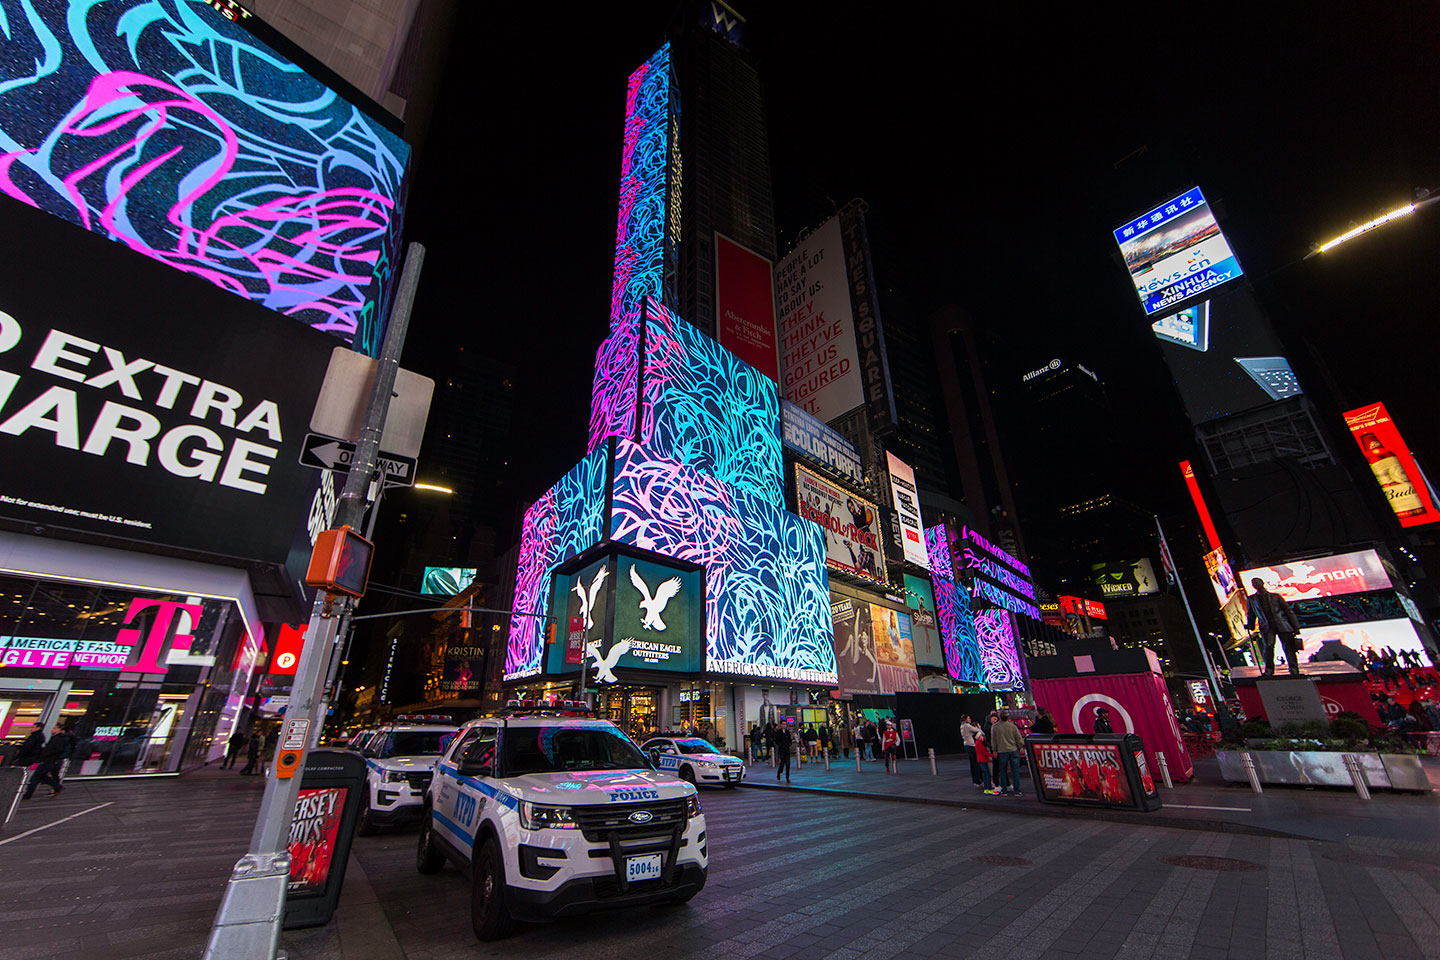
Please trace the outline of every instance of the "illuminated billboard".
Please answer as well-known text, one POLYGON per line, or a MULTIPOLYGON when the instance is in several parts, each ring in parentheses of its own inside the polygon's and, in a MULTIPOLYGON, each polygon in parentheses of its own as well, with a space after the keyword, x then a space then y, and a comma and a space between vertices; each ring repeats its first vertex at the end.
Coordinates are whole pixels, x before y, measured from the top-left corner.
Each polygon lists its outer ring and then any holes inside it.
POLYGON ((1250 287, 1242 284, 1220 296, 1189 305, 1154 322, 1151 326, 1191 422, 1198 424, 1301 394, 1303 390, 1265 313, 1250 287))
POLYGON ((105 3, 39 0, 11 13, 0 59, 0 193, 122 244, 129 249, 367 350, 377 351, 384 294, 396 265, 408 145, 366 113, 212 6, 197 0, 109 0, 105 3))
POLYGON ((891 486, 892 499, 902 544, 903 555, 906 560, 928 569, 929 563, 923 537, 923 526, 918 499, 918 492, 913 469, 891 453, 886 453, 891 486))
POLYGON ((1382 655, 1387 647, 1397 653, 1408 651, 1420 654, 1423 663, 1429 656, 1412 621, 1406 617, 1387 620, 1329 625, 1302 629, 1300 635, 1301 650, 1300 661, 1306 662, 1319 651, 1326 641, 1338 642, 1362 654, 1372 650, 1382 655))
POLYGON ((1222 546, 1218 547, 1204 555, 1205 566, 1219 605, 1223 608, 1240 589, 1232 567, 1222 546))
POLYGON ((1159 206, 1113 232, 1146 315, 1153 315, 1241 276, 1242 271, 1201 191, 1197 187, 1159 206))
POLYGON ((421 594, 444 596, 456 596, 473 583, 478 573, 478 568, 432 567, 426 566, 423 572, 421 588, 421 594))
POLYGON ((1104 598, 1111 599, 1149 595, 1159 592, 1159 585, 1151 562, 1147 557, 1132 561, 1091 564, 1091 577, 1104 598))
POLYGON ((796 470, 797 511, 801 517, 818 524, 824 531, 826 564, 832 569, 881 584, 888 583, 884 556, 880 541, 880 519, 875 505, 798 466, 796 470))
POLYGON ((1440 515, 1428 484, 1383 403, 1376 403, 1346 412, 1344 416, 1392 510, 1403 527, 1411 527, 1440 521, 1440 515))
POLYGON ((822 421, 831 422, 865 403, 865 387, 862 379, 840 221, 837 214, 801 241, 793 251, 777 263, 775 284, 780 316, 783 396, 822 421))
POLYGON ((985 684, 992 689, 1023 689, 1024 685, 1016 639, 1013 616, 1009 611, 997 607, 976 612, 974 616, 976 635, 980 651, 985 684))
POLYGON ((863 484, 863 471, 861 459, 853 443, 841 434, 787 400, 781 398, 782 443, 785 447, 810 460, 847 477, 856 484, 863 484))
POLYGON ((1241 585, 1250 594, 1254 593, 1252 579, 1259 577, 1268 589, 1289 601, 1303 600, 1393 588, 1393 584, 1375 550, 1354 552, 1243 570, 1240 574, 1241 585))
POLYGON ((937 607, 931 580, 904 573, 906 604, 911 610, 913 648, 917 665, 945 667, 943 643, 937 618, 937 607))
POLYGON ((1028 566, 1011 554, 989 541, 976 530, 962 526, 958 530, 945 524, 942 528, 948 540, 950 560, 955 574, 965 576, 974 607, 993 605, 1040 620, 1042 616, 1035 602, 1035 591, 1028 566))
POLYGON ((847 698, 856 694, 890 694, 900 692, 921 692, 911 637, 912 623, 909 615, 884 606, 838 596, 831 599, 831 611, 834 627, 838 693, 847 698))
POLYGON ((715 296, 716 338, 721 345, 777 383, 780 378, 772 262, 716 231, 715 237, 715 296))

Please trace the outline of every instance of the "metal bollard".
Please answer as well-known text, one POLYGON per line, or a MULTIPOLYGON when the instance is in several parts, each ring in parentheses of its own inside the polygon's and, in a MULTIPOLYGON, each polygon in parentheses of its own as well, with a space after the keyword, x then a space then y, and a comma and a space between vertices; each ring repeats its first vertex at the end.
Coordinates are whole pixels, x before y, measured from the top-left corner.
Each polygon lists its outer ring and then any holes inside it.
POLYGON ((822 750, 824 763, 825 768, 827 772, 830 770, 830 756, 828 746, 822 750))
POLYGON ((1168 767, 1168 762, 1163 752, 1157 751, 1157 761, 1163 782, 1166 788, 1173 789, 1173 782, 1168 767))
POLYGON ((861 751, 857 748, 855 751, 855 761, 857 773, 863 772, 862 767, 861 751))
POLYGON ((1371 798, 1366 775, 1358 757, 1352 754, 1343 754, 1342 758, 1354 785, 1357 793, 1362 800, 1370 800, 1371 798))
POLYGON ((1263 792, 1255 762, 1253 756, 1250 752, 1243 752, 1242 757, 1244 766, 1253 791, 1258 794, 1263 792))
POLYGON ((935 753, 934 748, 928 748, 928 753, 932 776, 938 776, 936 765, 935 753))

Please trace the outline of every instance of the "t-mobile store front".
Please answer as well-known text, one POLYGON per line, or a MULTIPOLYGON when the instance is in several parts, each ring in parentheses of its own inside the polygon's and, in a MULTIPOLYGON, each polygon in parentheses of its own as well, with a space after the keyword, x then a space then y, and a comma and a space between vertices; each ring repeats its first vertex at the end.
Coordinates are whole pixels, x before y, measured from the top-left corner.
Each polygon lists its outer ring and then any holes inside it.
POLYGON ((173 570, 176 589, 161 590, 84 580, 28 576, 6 569, 0 577, 0 742, 17 745, 41 722, 47 739, 57 723, 75 736, 77 743, 66 772, 66 777, 121 776, 172 773, 203 763, 223 752, 225 740, 241 721, 250 682, 260 659, 259 628, 243 572, 230 570, 233 592, 215 581, 218 568, 0 533, 0 552, 7 543, 30 541, 82 561, 106 554, 139 559, 128 571, 158 573, 168 566, 195 568, 188 573, 173 570))

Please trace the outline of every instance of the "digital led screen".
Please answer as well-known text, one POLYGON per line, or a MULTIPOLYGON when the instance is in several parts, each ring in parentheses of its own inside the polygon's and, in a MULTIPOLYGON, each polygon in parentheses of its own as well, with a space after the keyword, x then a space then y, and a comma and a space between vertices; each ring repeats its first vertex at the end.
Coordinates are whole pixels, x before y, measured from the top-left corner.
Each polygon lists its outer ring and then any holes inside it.
POLYGON ((1024 686, 1016 640, 1013 617, 1009 611, 998 607, 975 612, 974 617, 976 635, 980 650, 984 683, 992 689, 1020 689, 1024 686))
POLYGON ((897 525, 901 539, 903 555, 906 560, 928 569, 929 563, 923 536, 923 527, 914 472, 912 468, 891 453, 886 452, 887 462, 891 483, 892 501, 896 514, 897 525))
POLYGON ((856 694, 877 694, 880 690, 879 662, 876 655, 873 623, 867 603, 849 597, 832 597, 831 610, 837 671, 837 697, 847 699, 856 694))
POLYGON ((983 673, 968 589, 955 579, 949 531, 944 524, 931 527, 925 531, 933 581, 933 590, 944 649, 946 670, 952 679, 964 683, 983 683, 983 673))
POLYGON ((1140 558, 1133 561, 1091 564, 1091 576, 1102 596, 1108 599, 1147 595, 1159 592, 1159 586, 1151 561, 1147 558, 1140 558))
POLYGON ((1198 187, 1157 207, 1113 232, 1146 315, 1153 315, 1241 276, 1242 271, 1201 191, 1198 187))
POLYGON ((858 451, 850 440, 787 400, 781 399, 781 413, 782 442, 785 447, 810 460, 847 477, 857 484, 863 483, 863 467, 858 451))
POLYGON ((1035 592, 1028 566, 1008 552, 992 543, 977 531, 968 527, 952 530, 946 527, 952 564, 956 572, 964 572, 969 578, 969 590, 976 607, 993 605, 1040 620, 1042 615, 1035 603, 1035 592))
POLYGON ((1193 423, 1197 424, 1300 394, 1302 390, 1266 314, 1247 285, 1240 285, 1219 297, 1192 304, 1151 324, 1183 403, 1193 423))
POLYGON ((1390 588, 1394 586, 1375 550, 1354 552, 1243 570, 1238 578, 1248 594, 1254 595, 1252 581, 1257 577, 1263 581, 1267 589, 1290 601, 1334 596, 1390 588))
POLYGON ((832 569, 881 584, 888 583, 884 555, 880 540, 880 520, 877 508, 874 504, 804 469, 796 466, 797 511, 800 516, 819 525, 824 531, 826 562, 832 569))
POLYGON ((1219 547, 1205 554, 1204 558, 1206 569, 1219 605, 1224 607, 1240 589, 1232 567, 1223 548, 1219 547))
POLYGON ((122 244, 139 253, 374 353, 378 347, 383 299, 396 265, 408 145, 360 109, 207 3, 196 0, 39 0, 22 4, 5 19, 0 64, 0 192, 122 244))
POLYGON ((145 258, 56 217, 0 195, 0 423, 0 499, 0 518, 268 563, 283 563, 306 523, 320 474, 297 462, 334 343, 333 339, 145 258))
POLYGON ((1408 617, 1420 624, 1424 620, 1413 600, 1394 590, 1381 590, 1373 592, 1314 598, 1292 602, 1291 607, 1302 627, 1315 627, 1378 620, 1387 620, 1408 617))
POLYGON ((1440 521, 1440 514, 1424 476, 1382 402, 1345 412, 1344 416, 1354 438, 1361 449, 1381 489, 1402 527, 1411 527, 1440 521))
POLYGON ((1306 662, 1319 651, 1325 641, 1337 641, 1363 655, 1372 650, 1383 656, 1387 648, 1397 653, 1408 651, 1420 654, 1423 662, 1430 659, 1412 621, 1406 617, 1388 620, 1330 625, 1302 629, 1300 635, 1301 650, 1300 661, 1306 662))
POLYGON ((913 648, 912 621, 910 615, 875 604, 868 604, 879 668, 881 692, 885 694, 904 692, 921 692, 913 648))
POLYGON ((782 679, 833 686, 836 678, 829 591, 825 571, 825 538, 818 526, 692 468, 623 440, 616 444, 610 539, 705 568, 706 669, 711 672, 782 679))
POLYGON ((421 594, 444 596, 456 596, 473 583, 478 574, 478 568, 434 567, 426 566, 423 572, 421 587, 421 594))
POLYGON ((937 606, 931 581, 922 577, 904 574, 906 604, 911 611, 913 647, 917 664, 940 667, 945 667, 943 643, 937 618, 937 606))

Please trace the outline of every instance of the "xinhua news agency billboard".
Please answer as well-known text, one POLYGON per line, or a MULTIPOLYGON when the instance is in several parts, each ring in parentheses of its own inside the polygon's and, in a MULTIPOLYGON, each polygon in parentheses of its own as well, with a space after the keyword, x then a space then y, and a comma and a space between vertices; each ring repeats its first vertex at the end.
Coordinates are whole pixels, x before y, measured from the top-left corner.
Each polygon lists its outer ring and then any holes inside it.
POLYGON ((1440 519, 1432 493, 1419 467, 1382 402, 1345 412, 1344 416, 1392 510, 1403 527, 1412 527, 1435 522, 1440 519))
POLYGON ((259 306, 8 197, 0 197, 0 463, 0 518, 268 562, 283 562, 311 506, 318 472, 298 464, 300 450, 335 340, 259 306))
POLYGON ((1242 271, 1200 189, 1197 187, 1162 204, 1115 230, 1114 236, 1147 316, 1172 310, 1180 304, 1241 276, 1242 271))

